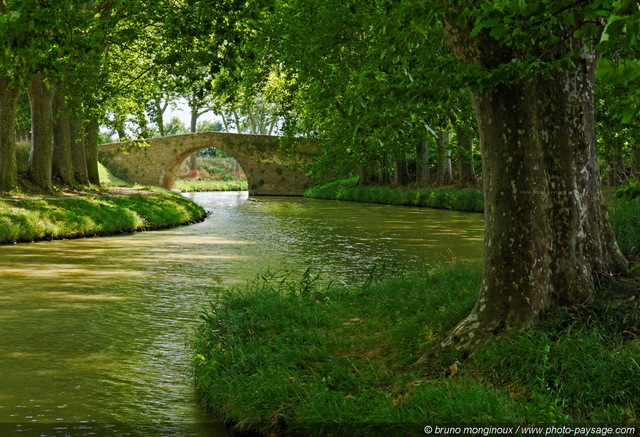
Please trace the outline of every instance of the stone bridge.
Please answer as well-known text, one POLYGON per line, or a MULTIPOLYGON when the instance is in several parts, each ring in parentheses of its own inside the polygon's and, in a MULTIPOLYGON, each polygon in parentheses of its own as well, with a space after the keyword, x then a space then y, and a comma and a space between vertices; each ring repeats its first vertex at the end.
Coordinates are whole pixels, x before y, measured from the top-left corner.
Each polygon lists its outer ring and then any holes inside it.
POLYGON ((247 176, 250 195, 302 195, 312 184, 312 179, 299 169, 302 165, 310 163, 320 152, 320 146, 304 140, 296 140, 289 149, 291 153, 281 151, 281 137, 211 132, 200 133, 169 136, 136 142, 114 143, 99 146, 99 160, 117 176, 134 183, 173 188, 178 170, 189 155, 199 150, 214 147, 228 153, 236 159, 247 176))

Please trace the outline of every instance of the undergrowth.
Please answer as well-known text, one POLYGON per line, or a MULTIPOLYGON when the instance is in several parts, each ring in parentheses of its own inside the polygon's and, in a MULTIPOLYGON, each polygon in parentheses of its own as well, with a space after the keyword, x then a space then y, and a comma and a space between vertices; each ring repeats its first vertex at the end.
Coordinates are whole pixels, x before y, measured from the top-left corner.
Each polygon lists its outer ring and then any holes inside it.
POLYGON ((462 361, 455 352, 438 349, 443 336, 473 307, 481 276, 480 265, 460 265, 445 269, 435 269, 420 276, 403 276, 352 288, 332 287, 311 279, 308 271, 299 281, 263 277, 243 288, 224 291, 203 315, 194 345, 195 379, 208 404, 221 420, 230 421, 239 429, 259 429, 263 434, 294 435, 421 435, 423 426, 451 424, 477 426, 505 424, 544 424, 639 425, 640 397, 640 309, 625 303, 609 303, 600 307, 553 311, 529 329, 505 338, 477 352, 472 360, 462 361), (429 359, 418 368, 414 363, 428 351, 429 359))
POLYGON ((619 247, 624 255, 635 260, 640 258, 640 196, 632 199, 622 198, 614 198, 609 200, 609 214, 611 222, 619 247))

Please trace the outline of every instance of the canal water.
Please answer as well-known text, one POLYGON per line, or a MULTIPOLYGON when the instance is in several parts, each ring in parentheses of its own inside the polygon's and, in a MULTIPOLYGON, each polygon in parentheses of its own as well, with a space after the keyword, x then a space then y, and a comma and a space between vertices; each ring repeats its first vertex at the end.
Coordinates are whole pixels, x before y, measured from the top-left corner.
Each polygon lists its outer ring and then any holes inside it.
POLYGON ((246 192, 224 193, 196 193, 186 195, 205 207, 210 216, 204 222, 182 228, 115 237, 45 242, 0 247, 0 435, 224 436, 224 428, 211 420, 202 407, 190 379, 189 341, 201 311, 221 287, 242 285, 264 271, 303 273, 309 266, 334 282, 352 284, 364 282, 374 267, 416 272, 434 265, 482 258, 482 215, 435 210, 280 197, 249 198, 246 192))

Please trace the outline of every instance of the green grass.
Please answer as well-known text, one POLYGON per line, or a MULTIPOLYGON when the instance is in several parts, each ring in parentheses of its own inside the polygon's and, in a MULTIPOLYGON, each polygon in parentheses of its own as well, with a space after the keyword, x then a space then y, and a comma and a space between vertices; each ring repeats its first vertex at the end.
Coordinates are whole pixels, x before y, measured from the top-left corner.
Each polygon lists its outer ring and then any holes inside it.
MULTIPOLYGON (((34 193, 17 191, 5 194, 5 198, 0 198, 0 244, 67 238, 75 238, 93 236, 101 236, 171 227, 195 222, 204 218, 205 212, 201 207, 178 194, 166 190, 130 184, 116 177, 100 163, 99 174, 103 187, 95 186, 84 187, 82 191, 71 191, 67 189, 55 188, 53 193, 34 193), (126 187, 138 190, 137 194, 125 195, 110 191, 109 187, 126 187)), ((28 143, 20 143, 18 149, 18 163, 20 172, 26 172, 29 149, 28 143)))
POLYGON ((220 180, 188 180, 178 179, 175 183, 174 188, 184 192, 215 191, 244 191, 248 190, 248 182, 245 180, 232 180, 228 181, 220 180))
POLYGON ((56 197, 36 199, 0 199, 0 244, 51 239, 97 236, 163 228, 195 222, 202 219, 205 214, 202 208, 180 195, 166 190, 151 189, 153 193, 144 195, 138 194, 125 196, 91 195, 80 197, 56 197))
POLYGON ((299 281, 272 277, 262 278, 244 288, 224 291, 204 315, 193 347, 196 384, 215 414, 242 429, 253 428, 268 434, 274 431, 300 435, 420 435, 423 426, 449 424, 483 426, 502 424, 565 424, 610 425, 638 424, 640 408, 640 308, 614 302, 591 310, 556 310, 532 327, 478 351, 473 359, 462 363, 455 352, 438 350, 441 339, 473 307, 482 272, 479 265, 460 265, 445 269, 435 269, 421 276, 404 276, 349 289, 324 286, 307 272, 299 281), (434 352, 419 368, 413 364, 427 351, 434 352))
POLYGON ((484 207, 482 192, 478 189, 461 189, 453 187, 423 188, 425 189, 407 188, 400 189, 384 186, 359 186, 357 176, 348 179, 335 181, 322 185, 310 188, 304 195, 312 198, 327 199, 409 206, 421 206, 434 208, 473 212, 482 212, 484 207))
POLYGON ((102 184, 108 186, 133 186, 136 184, 132 184, 121 179, 116 176, 107 168, 103 164, 99 163, 98 165, 99 177, 102 184))

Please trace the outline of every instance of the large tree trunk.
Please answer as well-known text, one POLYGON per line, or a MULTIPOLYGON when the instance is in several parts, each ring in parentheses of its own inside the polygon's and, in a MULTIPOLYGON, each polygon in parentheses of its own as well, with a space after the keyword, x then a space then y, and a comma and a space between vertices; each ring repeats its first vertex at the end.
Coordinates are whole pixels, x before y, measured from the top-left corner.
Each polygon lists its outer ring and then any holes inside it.
POLYGON ((417 161, 416 162, 416 182, 418 187, 424 187, 428 186, 430 179, 430 173, 429 160, 428 149, 427 144, 425 140, 420 140, 416 148, 417 161))
POLYGON ((55 94, 53 102, 54 115, 53 136, 53 163, 52 167, 53 175, 58 178, 65 184, 70 185, 74 185, 74 174, 73 163, 71 153, 70 112, 66 103, 64 94, 58 90, 55 94))
MULTIPOLYGON (((601 192, 595 146, 593 97, 595 58, 580 40, 568 40, 565 54, 579 48, 583 56, 575 61, 577 67, 573 73, 557 72, 499 85, 487 91, 471 93, 478 123, 483 165, 483 184, 485 203, 484 273, 481 289, 474 309, 449 335, 444 344, 467 352, 504 331, 526 327, 546 309, 554 306, 583 304, 592 301, 600 278, 625 272, 627 263, 617 247, 601 192)), ((475 44, 466 31, 446 25, 448 40, 456 55, 468 61, 480 61, 484 66, 493 67, 514 58, 509 48, 501 47, 485 33, 484 41, 475 44)))
POLYGON ((96 118, 92 118, 85 121, 84 128, 85 149, 88 178, 90 183, 96 185, 100 185, 100 181, 98 167, 98 151, 99 123, 96 118))
POLYGON ((51 190, 52 186, 52 148, 53 124, 52 103, 54 91, 52 86, 48 86, 45 76, 40 72, 32 79, 29 94, 31 108, 32 130, 31 147, 29 161, 29 177, 35 185, 45 190, 51 190))
POLYGON ((390 172, 388 166, 388 154, 383 154, 378 162, 378 168, 376 174, 377 179, 376 182, 382 185, 389 185, 391 182, 391 177, 390 172))
POLYGON ((89 181, 85 148, 85 143, 83 121, 81 111, 71 113, 70 128, 70 138, 72 153, 72 158, 75 182, 82 185, 87 185, 89 181))
POLYGON ((408 163, 406 158, 402 158, 395 161, 395 170, 394 174, 395 178, 395 185, 402 187, 407 185, 409 182, 409 178, 408 163))
MULTIPOLYGON (((191 106, 190 133, 197 133, 197 121, 199 117, 198 109, 197 105, 196 100, 190 100, 191 106)), ((189 166, 191 171, 193 172, 197 171, 197 156, 195 152, 190 155, 190 162, 189 166)))
POLYGON ((125 130, 126 119, 123 115, 122 117, 119 112, 114 112, 114 127, 118 135, 119 142, 124 142, 127 140, 126 129, 125 130))
POLYGON ((153 101, 155 108, 155 122, 158 127, 159 133, 161 137, 166 136, 166 133, 164 123, 164 114, 168 106, 168 99, 163 103, 161 97, 156 97, 153 101))
POLYGON ((439 132, 437 138, 437 177, 438 185, 442 186, 451 184, 453 179, 452 174, 450 147, 451 133, 439 132))
POLYGON ((0 77, 0 191, 10 191, 16 189, 17 185, 16 137, 16 128, 17 106, 20 94, 20 91, 11 87, 9 76, 0 77))

